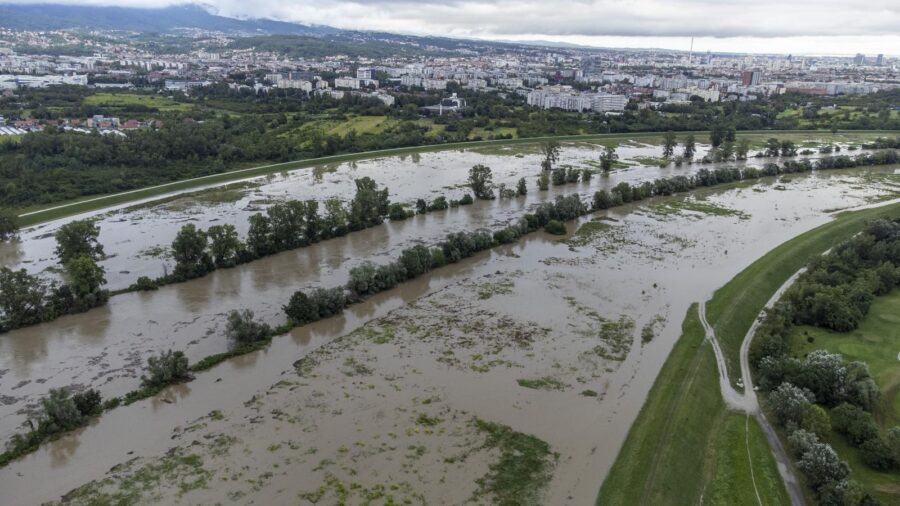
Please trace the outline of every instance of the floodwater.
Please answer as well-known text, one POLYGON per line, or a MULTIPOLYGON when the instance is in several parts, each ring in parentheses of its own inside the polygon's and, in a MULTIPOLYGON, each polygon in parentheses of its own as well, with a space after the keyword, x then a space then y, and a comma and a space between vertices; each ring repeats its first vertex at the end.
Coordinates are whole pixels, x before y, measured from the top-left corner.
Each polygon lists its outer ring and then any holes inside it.
MULTIPOLYGON (((459 502, 473 493, 475 478, 485 473, 493 454, 476 455, 464 467, 440 464, 452 453, 477 446, 478 435, 466 421, 477 416, 541 438, 560 454, 545 502, 584 504, 592 500, 676 337, 689 303, 701 300, 775 245, 829 220, 833 210, 857 207, 897 190, 892 168, 819 173, 695 193, 710 208, 669 206, 686 198, 656 199, 594 215, 611 217, 609 228, 567 244, 542 233, 436 271, 349 309, 342 316, 294 330, 261 352, 231 360, 158 397, 107 413, 90 427, 56 441, 0 471, 0 503, 28 504, 55 499, 126 461, 139 465, 164 455, 168 449, 226 434, 236 438, 229 453, 198 445, 216 479, 245 464, 247 476, 268 476, 264 484, 200 488, 163 502, 207 503, 239 497, 265 502, 295 500, 297 493, 316 489, 329 473, 347 482, 385 483, 384 473, 411 487, 406 493, 435 502, 459 502), (392 342, 375 345, 352 332, 393 322, 404 328, 392 342), (310 353, 321 354, 316 376, 299 378, 291 365, 310 353), (520 387, 516 380, 552 377, 567 387, 558 392, 520 387), (444 421, 424 440, 413 416, 428 410, 444 421), (595 335, 602 322, 627 322, 626 339, 595 335), (403 467, 396 452, 422 445, 426 459, 403 467), (287 441, 312 454, 286 456, 268 447, 287 441), (528 335, 526 329, 548 329, 530 336, 525 346, 507 339, 518 325, 515 335, 528 335), (411 324, 447 333, 442 340, 407 329, 411 324), (378 445, 389 432, 395 435, 383 452, 356 451, 378 445), (347 363, 362 364, 364 373, 347 374, 347 363), (653 339, 644 344, 641 330, 651 326, 653 339), (423 409, 422 398, 440 399, 423 409), (590 388, 598 397, 580 395, 590 388)), ((4 438, 16 430, 30 407, 53 386, 97 387, 108 397, 136 388, 144 359, 161 348, 183 349, 193 361, 227 348, 221 324, 227 310, 246 306, 271 323, 282 322, 280 307, 298 287, 342 285, 350 268, 367 259, 385 263, 415 241, 435 242, 451 231, 495 225, 522 214, 529 205, 557 193, 592 193, 599 188, 697 169, 635 168, 554 189, 549 195, 532 190, 527 199, 486 202, 370 229, 152 292, 115 296, 107 307, 0 336, 0 429, 4 438)), ((427 168, 428 180, 388 175, 394 168, 388 158, 322 175, 326 190, 303 194, 302 175, 292 174, 251 190, 273 196, 290 189, 289 197, 345 195, 351 178, 371 175, 391 188, 394 201, 413 201, 426 189, 463 184, 468 167, 478 162, 493 166, 496 181, 510 183, 537 170, 537 154, 522 157, 458 152, 425 154, 393 162, 427 168), (336 185, 328 177, 345 177, 336 185)), ((180 211, 147 208, 102 218, 103 233, 135 215, 155 214, 118 229, 121 241, 103 241, 114 262, 139 248, 124 239, 126 231, 151 234, 144 244, 158 244, 184 221, 180 211)), ((198 225, 246 216, 246 204, 231 202, 199 214, 198 225)), ((562 163, 572 163, 594 147, 579 145, 565 149, 562 163)), ((32 241, 27 233, 17 258, 29 258, 32 241)), ((464 190, 445 190, 449 198, 457 198, 464 190)))

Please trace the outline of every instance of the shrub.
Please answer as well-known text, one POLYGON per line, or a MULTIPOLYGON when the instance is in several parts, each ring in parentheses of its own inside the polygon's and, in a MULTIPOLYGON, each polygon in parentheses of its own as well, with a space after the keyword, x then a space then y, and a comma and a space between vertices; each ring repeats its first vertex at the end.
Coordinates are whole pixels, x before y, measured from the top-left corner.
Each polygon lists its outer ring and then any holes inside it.
POLYGON ((96 415, 100 413, 102 409, 102 399, 101 394, 96 390, 90 389, 83 392, 73 395, 72 399, 76 407, 83 417, 87 417, 96 415))
POLYGON ((388 216, 390 220, 395 221, 403 220, 407 219, 407 212, 402 204, 394 203, 390 205, 388 216))
POLYGON ((226 333, 228 337, 239 343, 251 343, 267 339, 271 333, 271 327, 267 324, 254 320, 254 312, 248 309, 230 311, 227 316, 226 333))
POLYGON ((854 405, 848 403, 844 403, 833 409, 831 414, 832 428, 837 432, 847 437, 848 441, 855 446, 859 446, 871 439, 878 437, 878 429, 873 419, 871 414, 854 405))
POLYGON ((428 207, 428 211, 436 211, 445 210, 449 207, 445 196, 442 195, 436 198, 428 207))
POLYGON ((129 290, 140 291, 146 291, 157 290, 158 286, 157 282, 150 278, 146 276, 140 276, 136 281, 136 282, 129 286, 129 290))
POLYGON ((41 411, 38 425, 39 431, 45 434, 53 434, 73 429, 81 425, 83 417, 74 400, 65 388, 55 388, 48 391, 48 396, 41 400, 41 411))
POLYGON ((545 226, 544 228, 546 232, 555 235, 565 235, 567 231, 565 225, 561 222, 557 220, 550 220, 545 226))
POLYGON ((461 205, 469 205, 473 204, 474 200, 471 194, 465 194, 459 201, 460 206, 461 205))
POLYGON ((182 351, 175 351, 169 350, 158 355, 148 358, 147 363, 147 374, 142 376, 142 385, 147 388, 155 388, 190 379, 188 359, 182 351))

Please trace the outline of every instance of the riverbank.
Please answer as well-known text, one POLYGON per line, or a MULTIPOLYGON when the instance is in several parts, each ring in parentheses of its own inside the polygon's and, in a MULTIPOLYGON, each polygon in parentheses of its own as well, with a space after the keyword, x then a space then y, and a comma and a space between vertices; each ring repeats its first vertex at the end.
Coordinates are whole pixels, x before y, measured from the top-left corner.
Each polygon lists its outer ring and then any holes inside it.
MULTIPOLYGON (((725 441, 726 449, 716 435, 725 427, 722 420, 740 415, 727 413, 718 388, 718 373, 713 349, 706 340, 694 307, 684 320, 682 336, 673 348, 598 495, 597 504, 625 504, 658 503, 654 498, 680 504, 697 503, 719 490, 731 493, 728 504, 758 504, 754 490, 738 477, 747 473, 733 473, 714 465, 718 453, 732 453, 744 442, 734 438, 725 441), (681 500, 671 501, 672 494, 681 494, 681 500)), ((800 268, 835 244, 855 234, 864 222, 879 218, 900 216, 900 202, 889 205, 838 214, 833 220, 783 243, 754 262, 716 292, 707 305, 707 311, 729 365, 727 370, 734 383, 740 376, 740 348, 747 331, 772 294, 800 268)), ((750 455, 758 455, 764 446, 767 457, 762 463, 755 459, 753 468, 757 489, 762 499, 765 489, 782 500, 764 500, 765 504, 786 504, 788 500, 776 469, 764 437, 748 437, 746 445, 750 455), (773 479, 778 487, 760 487, 760 475, 773 479)), ((747 425, 756 427, 750 433, 760 430, 754 418, 747 425)))
MULTIPOLYGON (((85 197, 70 201, 26 208, 18 210, 20 227, 28 227, 49 221, 88 212, 172 196, 185 191, 211 187, 222 184, 270 174, 312 167, 319 165, 350 162, 382 157, 448 150, 541 143, 553 140, 560 142, 588 142, 626 140, 657 143, 662 141, 663 132, 649 132, 643 133, 599 134, 508 139, 427 145, 346 154, 241 168, 236 170, 107 195, 85 197)), ((772 137, 798 142, 814 135, 838 141, 855 142, 897 134, 890 131, 851 131, 834 134, 824 131, 773 131, 748 131, 738 133, 742 137, 749 137, 755 147, 761 146, 765 138, 772 137)), ((702 136, 708 133, 704 131, 690 132, 676 132, 680 139, 688 135, 702 136)))

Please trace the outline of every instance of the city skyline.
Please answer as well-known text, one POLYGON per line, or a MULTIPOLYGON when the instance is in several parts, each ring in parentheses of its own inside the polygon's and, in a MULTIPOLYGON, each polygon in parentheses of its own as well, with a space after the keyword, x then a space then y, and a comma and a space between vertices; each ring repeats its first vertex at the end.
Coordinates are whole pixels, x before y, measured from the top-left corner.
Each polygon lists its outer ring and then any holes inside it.
POLYGON ((656 0, 641 0, 625 3, 612 0, 586 0, 572 3, 496 0, 464 0, 434 1, 384 0, 362 3, 345 0, 280 2, 263 0, 251 4, 229 0, 209 0, 202 2, 187 2, 175 0, 67 0, 48 2, 29 0, 15 0, 7 3, 24 4, 54 3, 72 5, 108 5, 152 8, 191 3, 202 6, 213 13, 233 18, 264 18, 308 24, 328 25, 336 28, 515 42, 543 42, 614 48, 656 48, 688 51, 693 37, 695 52, 739 52, 743 53, 852 56, 858 53, 874 56, 878 54, 893 55, 892 48, 900 47, 900 38, 895 27, 900 25, 900 6, 887 0, 877 0, 867 4, 867 15, 860 17, 851 4, 829 0, 815 3, 809 0, 740 2, 722 3, 705 0, 692 0, 674 5, 656 0))

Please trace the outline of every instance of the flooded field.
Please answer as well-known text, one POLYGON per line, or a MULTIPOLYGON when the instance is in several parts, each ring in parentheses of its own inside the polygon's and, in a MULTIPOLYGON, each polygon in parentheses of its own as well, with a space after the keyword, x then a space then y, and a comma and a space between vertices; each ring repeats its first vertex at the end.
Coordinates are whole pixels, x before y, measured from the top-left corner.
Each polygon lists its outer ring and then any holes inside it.
MULTIPOLYGON (((436 271, 349 308, 342 316, 305 326, 275 340, 266 350, 231 360, 162 395, 106 414, 90 426, 50 444, 0 471, 0 503, 29 504, 56 499, 86 483, 94 482, 68 497, 76 504, 107 495, 138 493, 143 500, 170 503, 334 503, 340 496, 355 504, 373 496, 433 503, 492 502, 490 493, 509 441, 547 449, 534 457, 546 467, 547 486, 534 491, 547 504, 591 503, 675 338, 689 304, 701 300, 775 245, 829 220, 833 212, 897 197, 900 179, 893 167, 794 175, 614 208, 568 224, 570 235, 563 238, 539 233, 436 271), (509 428, 518 438, 496 439, 497 427, 509 428)), ((116 296, 103 308, 0 336, 0 437, 7 439, 51 386, 97 388, 108 397, 136 388, 146 356, 166 348, 184 350, 193 361, 228 348, 223 319, 229 309, 250 308, 269 323, 283 322, 281 307, 296 289, 344 284, 349 269, 366 260, 385 263, 410 244, 436 242, 449 232, 499 225, 556 194, 577 192, 586 198, 600 188, 715 166, 664 168, 636 165, 593 180, 536 191, 533 180, 541 157, 534 148, 514 148, 441 152, 347 164, 317 172, 303 171, 103 216, 100 224, 111 286, 123 287, 139 275, 161 275, 169 260, 146 252, 169 243, 180 225, 190 220, 203 228, 217 221, 245 225, 247 216, 270 201, 288 198, 351 198, 352 178, 369 176, 390 188, 392 201, 408 202, 440 195, 461 197, 468 167, 481 162, 493 167, 495 182, 513 185, 519 177, 529 177, 528 198, 485 202, 376 227, 151 292, 116 296)), ((0 250, 4 262, 41 272, 51 265, 53 223, 23 234, 23 243, 0 250)), ((584 166, 600 154, 598 145, 566 145, 560 163, 584 166)), ((658 155, 659 146, 620 146, 621 160, 658 155)))

